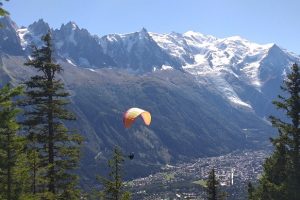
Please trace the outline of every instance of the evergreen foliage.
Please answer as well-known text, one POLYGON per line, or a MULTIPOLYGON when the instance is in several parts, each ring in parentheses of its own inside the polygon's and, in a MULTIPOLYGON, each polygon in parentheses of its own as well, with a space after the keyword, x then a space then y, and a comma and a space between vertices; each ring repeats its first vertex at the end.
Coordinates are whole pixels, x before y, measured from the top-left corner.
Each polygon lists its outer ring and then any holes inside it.
POLYGON ((109 200, 130 200, 130 194, 128 191, 124 191, 124 185, 122 179, 123 172, 122 167, 124 161, 124 157, 121 151, 117 146, 114 150, 113 154, 112 159, 108 161, 108 165, 110 170, 109 177, 108 179, 103 177, 98 177, 102 184, 103 184, 104 188, 100 195, 102 199, 109 200))
POLYGON ((247 188, 248 196, 248 200, 255 200, 254 196, 254 192, 255 190, 251 182, 249 182, 248 185, 248 190, 247 188))
POLYGON ((23 152, 24 150, 24 138, 18 135, 17 133, 20 127, 16 120, 18 113, 19 115, 20 110, 16 108, 16 106, 12 99, 19 95, 23 92, 21 87, 12 88, 8 85, 6 85, 0 89, 0 181, 0 199, 14 200, 19 198, 27 185, 23 183, 27 179, 24 164, 24 158, 26 158, 23 152))
POLYGON ((75 131, 70 131, 66 128, 65 123, 71 120, 75 120, 75 116, 65 107, 69 104, 69 93, 65 91, 63 82, 57 77, 63 70, 60 65, 54 63, 53 56, 53 52, 51 44, 51 35, 49 31, 42 39, 45 45, 40 48, 33 47, 32 59, 24 64, 30 66, 36 69, 37 73, 25 82, 26 88, 25 92, 26 96, 22 104, 25 109, 25 118, 23 124, 27 133, 27 151, 30 167, 31 192, 35 195, 45 199, 79 199, 79 192, 76 188, 77 182, 77 177, 74 173, 74 170, 77 166, 79 158, 80 146, 82 139, 75 131))
POLYGON ((206 199, 209 200, 225 200, 227 198, 228 194, 225 192, 220 190, 220 186, 219 181, 218 181, 215 173, 215 169, 213 168, 210 172, 208 178, 206 182, 206 199))
POLYGON ((216 178, 215 171, 214 167, 209 174, 207 182, 207 199, 210 200, 215 200, 219 199, 216 197, 218 197, 217 192, 218 194, 217 190, 217 186, 218 188, 219 183, 216 178))
POLYGON ((270 118, 272 125, 278 129, 279 134, 277 138, 272 138, 271 141, 274 147, 274 153, 264 162, 264 171, 262 177, 259 182, 259 186, 255 190, 255 199, 268 200, 300 200, 300 147, 300 129, 299 125, 300 113, 300 77, 299 66, 296 64, 292 64, 291 71, 283 82, 282 91, 286 93, 285 96, 278 95, 279 100, 272 102, 276 107, 284 111, 286 116, 284 120, 271 116, 270 118))
MULTIPOLYGON (((2 8, 3 4, 0 0, 0 16, 4 16, 9 15, 9 12, 2 8)), ((7 1, 9 0, 5 0, 7 1)))

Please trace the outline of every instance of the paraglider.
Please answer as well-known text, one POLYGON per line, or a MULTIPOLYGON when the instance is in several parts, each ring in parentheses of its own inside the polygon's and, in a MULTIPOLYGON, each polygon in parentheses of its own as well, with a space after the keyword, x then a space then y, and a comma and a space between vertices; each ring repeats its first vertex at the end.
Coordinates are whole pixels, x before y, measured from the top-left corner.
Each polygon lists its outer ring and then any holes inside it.
POLYGON ((134 157, 134 153, 132 151, 128 156, 131 161, 134 157))
POLYGON ((131 126, 137 117, 141 116, 145 124, 149 126, 151 122, 151 114, 149 112, 139 108, 131 108, 125 112, 123 118, 123 122, 125 127, 128 128, 131 126))
MULTIPOLYGON (((125 127, 126 128, 130 128, 133 123, 137 117, 141 116, 144 122, 147 126, 149 126, 151 122, 151 114, 149 112, 139 108, 130 108, 124 113, 123 118, 123 123, 125 127)), ((131 152, 128 156, 129 159, 132 160, 134 159, 134 152, 131 152)))

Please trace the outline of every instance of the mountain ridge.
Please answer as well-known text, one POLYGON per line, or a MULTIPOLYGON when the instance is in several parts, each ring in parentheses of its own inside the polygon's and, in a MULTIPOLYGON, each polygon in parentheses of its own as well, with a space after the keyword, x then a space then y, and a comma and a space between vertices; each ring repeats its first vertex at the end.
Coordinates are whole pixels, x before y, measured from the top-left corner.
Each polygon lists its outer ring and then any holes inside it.
MULTIPOLYGON (((136 152, 136 159, 129 165, 134 166, 130 172, 131 176, 140 176, 164 164, 179 162, 203 156, 217 155, 245 148, 264 148, 268 143, 268 139, 274 132, 267 120, 268 115, 277 113, 270 103, 279 93, 279 87, 292 62, 299 62, 300 58, 273 44, 259 45, 236 36, 222 39, 190 31, 183 34, 173 32, 168 34, 150 33, 146 29, 128 34, 112 34, 101 37, 89 34, 88 30, 79 28, 74 22, 70 22, 57 29, 50 29, 52 33, 55 59, 66 70, 58 77, 63 80, 67 89, 71 94, 72 110, 79 116, 76 126, 86 138, 84 151, 87 152, 82 161, 83 165, 81 172, 91 179, 98 162, 104 162, 109 155, 109 149, 118 144, 124 152, 136 152), (153 114, 153 123, 147 128, 138 121, 129 131, 122 126, 122 114, 128 107, 143 107, 153 114)), ((39 37, 48 31, 49 25, 41 19, 28 27, 19 28, 8 18, 1 18, 0 23, 7 21, 7 29, 0 29, 0 38, 9 37, 0 41, 0 53, 1 63, 0 67, 1 85, 9 81, 19 85, 27 77, 35 72, 22 65, 30 55, 30 43, 41 45, 39 37)))
MULTIPOLYGON (((254 51, 265 50, 277 45, 273 43, 264 45, 260 45, 249 41, 239 36, 235 36, 224 38, 219 38, 209 35, 205 35, 201 33, 192 31, 188 31, 182 34, 174 32, 167 34, 153 33, 149 32, 143 27, 141 31, 124 34, 110 34, 102 36, 92 35, 85 29, 79 28, 74 21, 62 24, 60 28, 54 29, 50 28, 48 24, 41 19, 28 26, 28 28, 23 27, 19 29, 13 21, 8 16, 1 19, 6 23, 10 21, 21 41, 21 46, 25 49, 32 43, 38 43, 38 39, 32 40, 30 38, 38 38, 49 30, 53 31, 53 39, 56 50, 62 57, 70 57, 66 51, 71 51, 73 46, 77 46, 80 40, 93 44, 88 48, 98 49, 94 54, 103 54, 98 59, 94 57, 89 58, 88 55, 82 54, 81 60, 74 60, 78 55, 71 57, 75 64, 84 67, 94 68, 109 67, 129 68, 141 72, 153 71, 155 69, 161 69, 162 65, 170 66, 176 69, 181 69, 183 66, 195 64, 201 59, 207 62, 210 67, 215 66, 221 66, 239 64, 240 62, 239 58, 245 55, 239 55, 239 52, 255 56, 254 51), (132 61, 129 58, 135 57, 140 58, 144 55, 135 55, 139 53, 144 54, 153 54, 153 60, 158 61, 148 66, 144 67, 142 62, 137 59, 132 61), (113 49, 119 48, 119 52, 114 52, 108 48, 113 49), (106 60, 106 62, 98 62, 98 60, 106 60), (74 34, 80 35, 74 39, 74 34), (115 54, 124 54, 121 56, 115 54), (131 63, 139 63, 134 65, 131 63)), ((297 58, 299 61, 299 56, 289 52, 279 47, 284 53, 290 57, 297 58)), ((82 52, 88 49, 86 46, 82 45, 82 52)), ((93 52, 88 53, 93 55, 93 52)))

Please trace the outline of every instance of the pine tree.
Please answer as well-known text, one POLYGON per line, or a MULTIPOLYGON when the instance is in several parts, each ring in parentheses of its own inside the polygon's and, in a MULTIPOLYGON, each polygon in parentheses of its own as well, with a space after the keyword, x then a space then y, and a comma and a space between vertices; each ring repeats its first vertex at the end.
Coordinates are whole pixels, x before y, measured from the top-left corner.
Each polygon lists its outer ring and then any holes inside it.
POLYGON ((121 150, 117 147, 115 149, 114 147, 114 152, 111 160, 108 161, 108 165, 110 169, 109 178, 99 177, 99 178, 102 183, 104 187, 103 191, 102 192, 102 198, 106 200, 129 200, 130 198, 130 194, 128 191, 124 191, 124 185, 122 181, 122 172, 123 174, 122 166, 124 161, 124 157, 122 154, 121 150))
POLYGON ((8 85, 7 85, 0 89, 0 199, 14 200, 19 198, 22 193, 24 188, 22 182, 24 177, 20 175, 22 175, 22 159, 25 157, 23 153, 24 149, 24 138, 18 135, 17 133, 20 127, 16 120, 17 115, 19 114, 20 110, 16 108, 16 104, 13 102, 13 98, 21 94, 22 88, 20 87, 12 88, 8 85))
POLYGON ((278 95, 279 100, 272 103, 279 109, 285 111, 286 119, 282 120, 273 116, 269 117, 273 126, 278 129, 279 135, 276 139, 270 139, 274 147, 274 153, 264 162, 264 171, 262 177, 259 182, 259 185, 255 192, 257 199, 261 199, 266 200, 270 199, 275 200, 295 200, 300 199, 300 157, 299 147, 300 143, 300 129, 299 125, 300 115, 300 74, 298 64, 293 64, 290 72, 285 79, 281 88, 286 94, 285 96, 278 95))
POLYGON ((218 193, 217 188, 219 184, 219 183, 216 178, 215 171, 214 167, 209 174, 207 182, 207 190, 206 188, 207 195, 207 199, 210 200, 217 200, 218 198, 218 193))
MULTIPOLYGON (((4 16, 9 15, 9 12, 2 8, 3 4, 0 0, 0 16, 4 16)), ((7 1, 9 0, 5 0, 7 1)))
POLYGON ((273 142, 275 146, 275 150, 273 155, 267 158, 263 166, 264 170, 261 178, 259 182, 259 186, 254 193, 254 196, 257 196, 258 199, 279 199, 283 200, 287 199, 286 190, 285 185, 286 187, 287 169, 288 159, 286 146, 285 145, 285 139, 282 134, 280 134, 282 138, 272 139, 272 144, 273 142))
MULTIPOLYGON (((9 12, 3 8, 3 4, 1 0, 0 1, 0 17, 6 16, 9 15, 9 12)), ((3 26, 4 25, 0 24, 0 28, 3 28, 3 26)), ((9 0, 5 0, 7 1, 9 0)))
POLYGON ((79 192, 76 188, 77 181, 77 177, 74 173, 74 170, 77 166, 79 158, 81 138, 80 135, 68 130, 64 123, 70 120, 75 120, 75 116, 65 107, 69 104, 69 93, 65 91, 63 82, 57 77, 62 71, 62 67, 54 62, 52 54, 51 37, 50 31, 42 39, 45 44, 42 48, 33 47, 32 59, 24 64, 36 68, 37 74, 33 76, 29 80, 25 82, 26 88, 26 98, 22 103, 25 108, 25 115, 26 119, 23 123, 26 129, 28 142, 27 149, 30 156, 32 193, 40 195, 45 195, 47 199, 79 199, 79 192))
POLYGON ((248 194, 248 200, 255 200, 254 192, 255 190, 251 182, 250 183, 249 181, 247 190, 248 194))

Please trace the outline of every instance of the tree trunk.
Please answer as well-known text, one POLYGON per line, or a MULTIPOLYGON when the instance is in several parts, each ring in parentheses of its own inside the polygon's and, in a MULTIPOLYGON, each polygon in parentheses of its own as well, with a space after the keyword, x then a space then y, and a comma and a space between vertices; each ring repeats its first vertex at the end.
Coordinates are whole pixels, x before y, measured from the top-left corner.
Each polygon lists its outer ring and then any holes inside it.
POLYGON ((9 132, 7 134, 7 145, 8 143, 7 150, 7 160, 8 164, 7 171, 7 200, 11 200, 12 199, 11 196, 11 188, 12 184, 11 175, 11 158, 12 160, 11 155, 11 151, 10 147, 11 141, 9 140, 11 140, 10 136, 11 136, 9 132))
POLYGON ((48 155, 50 168, 49 171, 49 176, 50 180, 48 188, 49 192, 55 193, 55 181, 54 174, 55 176, 54 163, 54 138, 53 111, 53 98, 52 94, 53 90, 53 85, 51 71, 49 70, 47 70, 47 75, 49 84, 48 103, 48 141, 49 153, 48 155))

